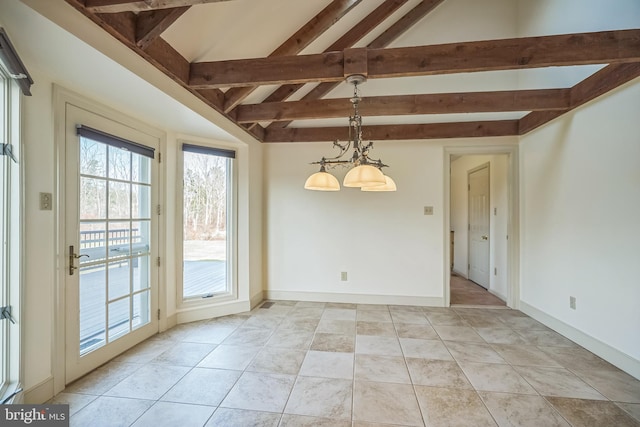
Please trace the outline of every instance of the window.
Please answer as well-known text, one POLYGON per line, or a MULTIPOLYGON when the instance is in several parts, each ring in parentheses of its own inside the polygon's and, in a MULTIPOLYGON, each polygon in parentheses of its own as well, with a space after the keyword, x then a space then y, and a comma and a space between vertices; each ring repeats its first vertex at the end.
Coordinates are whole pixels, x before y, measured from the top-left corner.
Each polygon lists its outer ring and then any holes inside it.
POLYGON ((20 157, 21 159, 19 132, 20 126, 20 89, 28 95, 31 80, 8 40, 5 31, 0 28, 0 142, 1 146, 0 157, 0 369, 0 402, 10 402, 13 395, 19 390, 20 334, 20 312, 21 248, 21 216, 20 157))
POLYGON ((182 299, 186 301, 194 301, 212 297, 230 295, 233 291, 233 262, 232 258, 233 238, 233 211, 232 206, 233 196, 233 161, 235 157, 234 151, 187 144, 183 144, 183 234, 182 299))

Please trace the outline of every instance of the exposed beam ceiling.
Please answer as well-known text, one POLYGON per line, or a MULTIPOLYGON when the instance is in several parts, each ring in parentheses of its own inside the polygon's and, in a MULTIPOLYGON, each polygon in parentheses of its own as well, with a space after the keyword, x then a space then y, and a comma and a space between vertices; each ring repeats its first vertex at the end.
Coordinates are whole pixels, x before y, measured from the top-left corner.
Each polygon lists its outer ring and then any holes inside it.
POLYGON ((370 79, 503 70, 640 61, 640 29, 576 34, 456 43, 438 45, 380 49, 346 49, 340 52, 328 52, 323 54, 192 63, 189 84, 195 88, 214 88, 256 85, 342 81, 348 75, 355 73, 364 74, 370 79))
POLYGON ((494 40, 468 41, 444 44, 388 48, 391 44, 445 1, 424 0, 402 13, 398 13, 410 0, 387 0, 369 9, 321 49, 309 54, 299 55, 352 11, 368 5, 360 0, 326 0, 326 7, 284 40, 267 57, 196 62, 191 63, 162 37, 163 33, 195 8, 227 0, 66 0, 90 19, 166 74, 194 95, 259 140, 266 142, 291 142, 322 141, 347 138, 346 117, 353 112, 348 98, 323 99, 350 74, 359 73, 370 79, 394 79, 408 77, 595 64, 606 66, 572 87, 529 90, 470 91, 457 93, 426 93, 418 87, 410 94, 386 93, 382 96, 364 96, 359 106, 362 116, 377 116, 384 122, 386 117, 431 115, 465 113, 493 113, 524 112, 522 119, 491 120, 448 123, 380 124, 363 126, 364 137, 372 140, 450 138, 522 135, 639 76, 640 72, 640 29, 617 30, 494 40), (345 118, 345 126, 295 128, 297 120, 345 118), (278 85, 269 93, 263 93, 261 103, 247 103, 248 96, 262 85, 278 85), (385 29, 364 47, 356 47, 361 40, 383 24, 385 29), (289 101, 290 97, 308 84, 318 84, 296 101, 289 101))

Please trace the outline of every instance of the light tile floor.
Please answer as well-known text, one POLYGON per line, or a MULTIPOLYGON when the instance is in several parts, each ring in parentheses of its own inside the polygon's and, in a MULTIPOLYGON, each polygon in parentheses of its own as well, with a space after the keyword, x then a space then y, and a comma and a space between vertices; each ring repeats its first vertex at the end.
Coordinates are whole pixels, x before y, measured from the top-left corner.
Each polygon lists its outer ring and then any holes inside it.
POLYGON ((70 404, 71 426, 208 426, 309 426, 354 427, 409 426, 640 426, 640 382, 517 310, 464 307, 440 308, 277 301, 269 308, 256 308, 252 312, 178 326, 143 343, 67 387, 53 402, 70 404))

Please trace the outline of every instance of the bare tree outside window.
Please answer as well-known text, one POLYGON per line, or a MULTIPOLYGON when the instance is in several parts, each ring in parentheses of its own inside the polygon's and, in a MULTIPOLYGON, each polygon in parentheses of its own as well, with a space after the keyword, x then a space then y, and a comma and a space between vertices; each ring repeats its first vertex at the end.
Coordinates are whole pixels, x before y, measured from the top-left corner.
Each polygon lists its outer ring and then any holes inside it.
POLYGON ((183 199, 183 280, 183 298, 206 296, 225 291, 227 287, 227 233, 228 179, 230 159, 210 154, 184 152, 183 199))

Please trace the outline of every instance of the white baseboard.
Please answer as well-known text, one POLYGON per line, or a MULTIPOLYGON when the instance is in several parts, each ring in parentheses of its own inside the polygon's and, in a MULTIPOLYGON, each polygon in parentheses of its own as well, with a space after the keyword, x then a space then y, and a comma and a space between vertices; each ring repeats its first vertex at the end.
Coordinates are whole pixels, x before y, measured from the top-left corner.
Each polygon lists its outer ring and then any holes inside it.
POLYGON ((235 301, 212 306, 197 307, 181 310, 176 313, 176 323, 179 324, 202 320, 250 311, 250 302, 245 300, 241 301, 235 301))
POLYGON ((451 273, 464 278, 468 280, 467 274, 459 271, 458 270, 454 268, 451 272, 451 273))
POLYGON ((494 295, 502 300, 506 302, 507 301, 507 297, 501 293, 491 289, 488 289, 488 292, 494 295))
POLYGON ((53 377, 50 377, 45 380, 34 386, 25 391, 23 396, 23 400, 25 404, 42 404, 54 397, 54 381, 53 377))
POLYGON ((264 292, 262 291, 255 294, 255 295, 250 298, 250 305, 251 309, 252 309, 258 306, 264 299, 264 292))
POLYGON ((520 300, 520 310, 531 317, 547 326, 607 361, 617 367, 640 380, 640 361, 613 347, 585 333, 562 321, 557 319, 526 303, 520 300))
POLYGON ((264 293, 264 299, 303 301, 342 303, 371 304, 403 305, 444 307, 444 299, 440 297, 403 296, 395 295, 380 295, 360 294, 338 293, 306 292, 266 290, 264 293))

